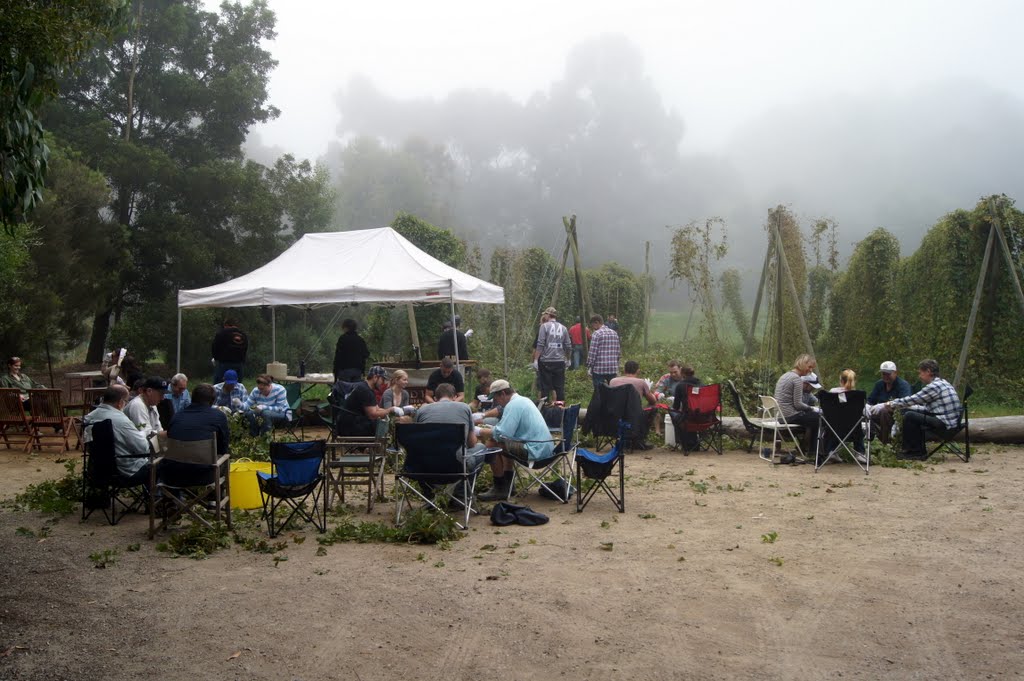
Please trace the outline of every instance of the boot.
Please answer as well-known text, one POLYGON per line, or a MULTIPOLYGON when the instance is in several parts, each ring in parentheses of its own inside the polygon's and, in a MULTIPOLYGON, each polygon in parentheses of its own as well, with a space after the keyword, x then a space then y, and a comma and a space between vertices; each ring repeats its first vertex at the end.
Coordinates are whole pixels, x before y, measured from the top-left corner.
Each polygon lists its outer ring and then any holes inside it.
POLYGON ((512 484, 511 473, 503 476, 499 479, 495 479, 493 486, 487 491, 477 496, 478 500, 483 501, 505 501, 509 496, 512 484))

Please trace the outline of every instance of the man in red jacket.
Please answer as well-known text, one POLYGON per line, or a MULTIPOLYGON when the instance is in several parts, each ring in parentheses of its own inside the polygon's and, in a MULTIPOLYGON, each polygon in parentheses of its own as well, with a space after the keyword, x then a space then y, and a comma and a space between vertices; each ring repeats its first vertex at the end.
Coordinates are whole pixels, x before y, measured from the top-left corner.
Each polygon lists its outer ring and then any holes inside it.
MULTIPOLYGON (((571 362, 571 369, 578 369, 583 363, 583 352, 584 352, 581 321, 578 316, 574 325, 569 328, 569 333, 573 346, 571 362)), ((591 336, 591 330, 588 325, 586 328, 586 335, 589 345, 589 340, 591 336)))

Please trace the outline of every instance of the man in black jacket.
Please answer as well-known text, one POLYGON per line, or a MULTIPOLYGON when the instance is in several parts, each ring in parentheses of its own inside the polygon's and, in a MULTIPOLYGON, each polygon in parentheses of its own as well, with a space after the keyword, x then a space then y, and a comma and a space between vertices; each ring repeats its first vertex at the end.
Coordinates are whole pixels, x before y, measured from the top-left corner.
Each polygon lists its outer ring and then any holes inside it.
POLYGON ((452 320, 445 320, 442 327, 442 332, 438 342, 438 359, 440 360, 446 357, 454 357, 456 353, 456 348, 458 351, 458 359, 462 361, 470 359, 469 356, 466 336, 459 328, 461 320, 457 314, 454 318, 454 335, 452 320))
POLYGON ((342 323, 343 332, 337 342, 333 366, 334 377, 336 381, 355 382, 361 381, 365 370, 365 365, 370 353, 365 341, 357 334, 357 323, 352 319, 345 319, 342 323))
POLYGON ((243 380, 244 372, 244 365, 248 349, 248 337, 238 326, 238 321, 233 318, 227 318, 213 339, 211 355, 215 362, 215 369, 213 383, 217 384, 223 382, 223 376, 225 371, 232 369, 237 372, 239 380, 243 380))

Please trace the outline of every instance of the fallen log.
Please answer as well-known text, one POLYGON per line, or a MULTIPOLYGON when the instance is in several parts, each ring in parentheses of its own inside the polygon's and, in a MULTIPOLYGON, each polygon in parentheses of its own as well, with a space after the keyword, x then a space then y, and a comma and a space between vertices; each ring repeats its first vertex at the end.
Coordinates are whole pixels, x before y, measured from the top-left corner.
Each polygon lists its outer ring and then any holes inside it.
MULTIPOLYGON (((972 443, 1024 444, 1024 416, 1002 416, 1000 417, 974 418, 970 419, 970 434, 972 443)), ((722 419, 724 433, 738 439, 750 438, 740 418, 727 416, 722 419)), ((962 432, 957 439, 962 441, 964 436, 962 432)))

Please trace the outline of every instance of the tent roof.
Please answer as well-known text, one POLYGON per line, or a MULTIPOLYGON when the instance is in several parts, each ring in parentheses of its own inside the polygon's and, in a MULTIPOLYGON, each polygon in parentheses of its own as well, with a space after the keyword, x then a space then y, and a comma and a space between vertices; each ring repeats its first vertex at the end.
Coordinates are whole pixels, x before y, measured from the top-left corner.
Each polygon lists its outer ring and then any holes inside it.
POLYGON ((306 234, 273 261, 243 276, 210 287, 178 291, 178 308, 271 306, 369 302, 398 302, 433 303, 448 302, 450 289, 455 302, 504 304, 503 289, 446 265, 418 248, 390 227, 365 230, 306 234))

